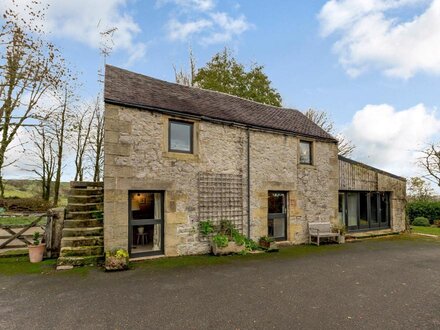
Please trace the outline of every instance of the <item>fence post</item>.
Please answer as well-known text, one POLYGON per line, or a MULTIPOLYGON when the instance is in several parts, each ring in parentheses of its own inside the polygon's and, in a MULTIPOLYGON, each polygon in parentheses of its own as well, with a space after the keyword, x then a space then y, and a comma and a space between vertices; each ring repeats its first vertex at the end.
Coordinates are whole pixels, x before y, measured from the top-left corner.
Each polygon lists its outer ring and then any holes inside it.
POLYGON ((61 246, 62 230, 64 225, 65 213, 65 207, 52 208, 54 209, 49 210, 48 215, 48 219, 46 229, 46 245, 47 257, 51 258, 58 257, 60 252, 61 246))

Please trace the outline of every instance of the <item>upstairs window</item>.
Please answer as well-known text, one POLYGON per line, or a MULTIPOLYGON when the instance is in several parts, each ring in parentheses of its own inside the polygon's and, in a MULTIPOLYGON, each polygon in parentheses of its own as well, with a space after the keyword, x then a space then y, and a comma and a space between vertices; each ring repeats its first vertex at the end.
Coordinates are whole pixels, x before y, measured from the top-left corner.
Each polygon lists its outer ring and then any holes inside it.
POLYGON ((313 143, 309 141, 300 141, 300 164, 303 164, 312 165, 313 160, 312 159, 312 149, 313 143))
POLYGON ((169 123, 169 151, 174 152, 193 153, 193 123, 185 122, 184 121, 170 120, 169 123))

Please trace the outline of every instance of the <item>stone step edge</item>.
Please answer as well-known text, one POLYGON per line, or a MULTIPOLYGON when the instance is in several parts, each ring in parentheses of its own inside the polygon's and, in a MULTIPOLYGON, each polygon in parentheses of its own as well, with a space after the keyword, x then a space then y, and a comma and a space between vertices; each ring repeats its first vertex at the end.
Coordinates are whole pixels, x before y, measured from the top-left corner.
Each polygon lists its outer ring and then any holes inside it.
POLYGON ((101 205, 104 203, 100 202, 95 202, 97 203, 70 203, 66 206, 68 207, 71 206, 92 206, 101 205))
MULTIPOLYGON (((64 226, 63 231, 65 230, 70 232, 73 231, 80 231, 78 232, 85 231, 89 231, 100 230, 104 228, 101 226, 98 227, 65 227, 64 226)), ((73 221, 75 221, 74 219, 73 221)))
POLYGON ((67 241, 84 240, 89 240, 103 238, 103 235, 97 235, 93 236, 82 236, 68 237, 64 237, 61 239, 67 241))
POLYGON ((103 262, 104 258, 102 255, 94 255, 90 256, 78 256, 64 257, 60 256, 57 260, 57 271, 59 266, 61 271, 62 270, 64 265, 65 266, 69 266, 78 267, 90 265, 95 265, 99 264, 103 262))

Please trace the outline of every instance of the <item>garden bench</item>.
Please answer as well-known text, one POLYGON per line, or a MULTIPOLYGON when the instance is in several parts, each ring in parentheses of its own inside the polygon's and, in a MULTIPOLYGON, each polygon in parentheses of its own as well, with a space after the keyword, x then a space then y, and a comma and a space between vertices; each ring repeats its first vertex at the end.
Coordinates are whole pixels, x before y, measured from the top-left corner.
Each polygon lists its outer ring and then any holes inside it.
POLYGON ((339 242, 340 231, 336 232, 332 231, 332 226, 330 222, 315 222, 313 223, 309 223, 308 225, 309 237, 309 244, 315 244, 319 246, 320 244, 320 239, 323 238, 329 238, 333 239, 337 242, 339 242), (315 242, 311 239, 315 236, 316 240, 315 242))

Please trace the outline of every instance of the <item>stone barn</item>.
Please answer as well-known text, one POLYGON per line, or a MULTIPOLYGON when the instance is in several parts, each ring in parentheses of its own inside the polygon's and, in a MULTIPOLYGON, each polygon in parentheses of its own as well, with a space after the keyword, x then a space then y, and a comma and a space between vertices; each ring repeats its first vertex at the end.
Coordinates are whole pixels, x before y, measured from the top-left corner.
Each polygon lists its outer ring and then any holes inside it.
POLYGON ((309 222, 326 221, 345 224, 349 232, 402 231, 405 227, 404 209, 405 191, 405 179, 338 156, 337 141, 297 110, 274 107, 217 92, 166 82, 107 65, 105 79, 104 245, 106 250, 117 247, 127 248, 132 257, 155 255, 170 256, 205 253, 209 252, 209 244, 199 236, 198 222, 209 219, 215 222, 225 219, 232 221, 242 233, 254 239, 267 235, 286 243, 299 244, 307 242, 307 226, 309 222))

